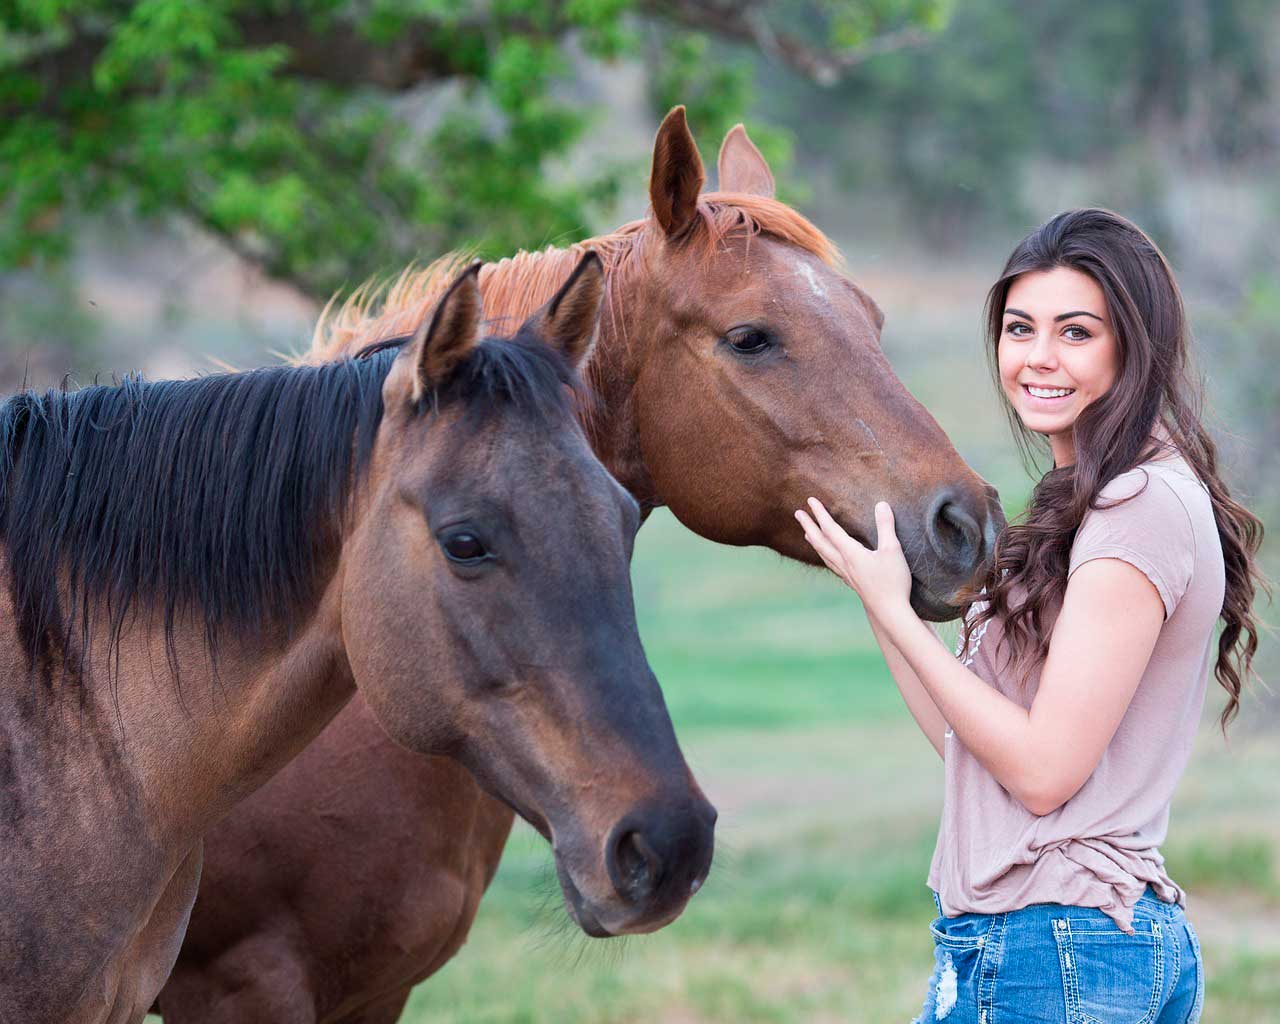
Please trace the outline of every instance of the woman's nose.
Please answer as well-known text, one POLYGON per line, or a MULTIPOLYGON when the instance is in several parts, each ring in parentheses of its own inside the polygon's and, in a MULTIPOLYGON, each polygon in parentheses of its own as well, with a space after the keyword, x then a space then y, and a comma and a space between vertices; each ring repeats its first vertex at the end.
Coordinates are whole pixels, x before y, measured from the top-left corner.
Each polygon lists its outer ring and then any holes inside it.
POLYGON ((1026 357, 1026 364, 1029 368, 1046 369, 1052 369, 1057 363, 1052 340, 1041 335, 1037 335, 1030 345, 1026 357))

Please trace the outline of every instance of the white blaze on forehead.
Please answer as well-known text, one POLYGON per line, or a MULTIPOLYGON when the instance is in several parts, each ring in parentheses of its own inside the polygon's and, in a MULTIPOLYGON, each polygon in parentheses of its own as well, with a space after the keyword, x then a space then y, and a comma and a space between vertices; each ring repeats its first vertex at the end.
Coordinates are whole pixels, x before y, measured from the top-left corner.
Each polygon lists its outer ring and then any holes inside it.
POLYGON ((827 299, 827 293, 825 288, 819 280, 810 262, 806 259, 800 258, 797 263, 797 275, 805 279, 815 297, 823 300, 827 299))

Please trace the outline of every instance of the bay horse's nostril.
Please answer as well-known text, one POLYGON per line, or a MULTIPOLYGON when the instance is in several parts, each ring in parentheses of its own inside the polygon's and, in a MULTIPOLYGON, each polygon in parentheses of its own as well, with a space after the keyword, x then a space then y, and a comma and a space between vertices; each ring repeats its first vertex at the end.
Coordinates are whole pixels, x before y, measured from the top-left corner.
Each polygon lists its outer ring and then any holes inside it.
POLYGON ((973 514, 968 511, 952 493, 944 491, 935 498, 926 521, 926 533, 931 549, 947 566, 962 573, 972 572, 983 554, 983 528, 973 514))
POLYGON ((648 899, 661 882, 662 870, 662 859, 640 831, 627 831, 622 834, 615 845, 610 865, 610 873, 616 889, 629 903, 641 903, 648 899))

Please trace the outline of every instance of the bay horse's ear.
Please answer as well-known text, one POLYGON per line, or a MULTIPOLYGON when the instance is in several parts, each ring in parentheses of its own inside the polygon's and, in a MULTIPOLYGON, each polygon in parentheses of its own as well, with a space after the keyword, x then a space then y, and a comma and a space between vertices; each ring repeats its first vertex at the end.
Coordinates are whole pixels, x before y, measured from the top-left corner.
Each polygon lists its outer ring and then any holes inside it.
POLYGON ((566 282, 546 304, 529 317, 521 331, 531 330, 544 342, 560 352, 576 371, 583 367, 594 345, 604 289, 604 271, 601 259, 597 253, 589 250, 584 254, 566 282))
POLYGON ((445 382, 457 366, 478 342, 482 317, 482 304, 478 281, 482 262, 476 260, 455 279, 438 303, 431 317, 420 326, 407 347, 406 356, 414 367, 412 397, 416 403, 428 388, 445 382))
POLYGON ((739 122, 725 135, 718 157, 718 191, 750 194, 771 198, 775 197, 775 182, 770 169, 762 154, 750 139, 743 125, 739 122))
POLYGON ((698 197, 705 182, 705 173, 696 145, 687 125, 684 106, 676 106, 665 117, 655 138, 650 186, 650 198, 654 216, 668 238, 676 238, 688 231, 695 221, 698 197))

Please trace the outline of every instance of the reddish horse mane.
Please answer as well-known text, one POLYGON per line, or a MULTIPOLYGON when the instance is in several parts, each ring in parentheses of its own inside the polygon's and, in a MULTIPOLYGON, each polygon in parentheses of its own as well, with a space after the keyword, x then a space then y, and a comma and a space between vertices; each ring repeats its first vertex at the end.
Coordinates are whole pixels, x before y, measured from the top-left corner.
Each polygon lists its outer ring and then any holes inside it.
MULTIPOLYGON (((647 230, 656 223, 649 217, 623 225, 610 233, 561 248, 551 246, 539 251, 524 251, 482 267, 480 280, 487 319, 500 331, 505 320, 519 325, 540 306, 569 275, 586 249, 596 251, 603 260, 607 285, 605 313, 622 334, 621 291, 629 275, 642 266, 661 230, 647 230)), ((449 285, 473 258, 473 254, 456 250, 423 267, 408 266, 386 289, 371 281, 359 287, 337 308, 331 300, 319 318, 305 362, 323 363, 351 355, 374 343, 412 333, 432 310, 449 285)), ((699 224, 690 239, 704 247, 709 260, 723 239, 740 233, 750 237, 763 233, 794 245, 836 267, 842 260, 836 245, 803 215, 777 199, 744 193, 706 193, 698 203, 699 224)))

